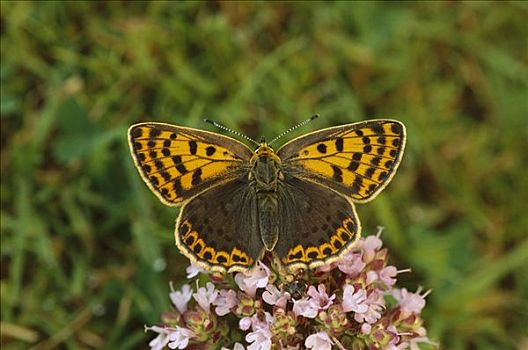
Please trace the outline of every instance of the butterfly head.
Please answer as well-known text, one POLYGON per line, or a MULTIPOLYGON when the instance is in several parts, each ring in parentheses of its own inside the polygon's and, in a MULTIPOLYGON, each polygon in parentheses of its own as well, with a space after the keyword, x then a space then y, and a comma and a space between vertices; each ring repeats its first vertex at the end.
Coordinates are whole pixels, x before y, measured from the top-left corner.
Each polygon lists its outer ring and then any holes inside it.
POLYGON ((250 163, 253 163, 252 164, 260 158, 260 159, 269 158, 280 164, 280 159, 276 154, 274 150, 270 147, 268 143, 264 142, 266 141, 262 137, 261 142, 257 148, 255 149, 253 157, 251 159, 250 163))
POLYGON ((282 177, 280 170, 281 161, 272 148, 263 140, 262 141, 255 151, 250 161, 251 169, 248 179, 256 181, 257 187, 265 191, 274 189, 277 184, 277 180, 282 177))

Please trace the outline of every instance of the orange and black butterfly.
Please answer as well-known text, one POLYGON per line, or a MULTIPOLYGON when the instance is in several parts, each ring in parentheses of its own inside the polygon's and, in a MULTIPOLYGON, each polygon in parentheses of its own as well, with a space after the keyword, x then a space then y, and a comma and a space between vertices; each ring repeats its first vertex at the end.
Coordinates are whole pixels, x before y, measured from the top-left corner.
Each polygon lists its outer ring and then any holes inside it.
POLYGON ((401 161, 406 141, 405 127, 401 122, 393 120, 372 120, 315 131, 294 139, 275 151, 265 142, 258 143, 255 151, 235 139, 211 132, 160 123, 149 122, 132 125, 128 134, 131 153, 137 168, 145 182, 164 204, 171 206, 182 206, 176 225, 176 243, 184 255, 197 264, 209 270, 225 272, 248 270, 268 251, 273 251, 284 265, 291 268, 312 268, 334 261, 351 247, 360 236, 361 226, 353 204, 371 201, 391 180, 401 161))

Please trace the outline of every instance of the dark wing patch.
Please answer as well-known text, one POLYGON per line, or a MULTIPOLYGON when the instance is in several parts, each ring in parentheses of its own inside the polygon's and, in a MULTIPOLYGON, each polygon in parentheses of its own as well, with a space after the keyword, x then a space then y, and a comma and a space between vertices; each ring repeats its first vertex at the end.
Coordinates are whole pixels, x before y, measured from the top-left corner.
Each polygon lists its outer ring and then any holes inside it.
POLYGON ((192 199, 182 207, 176 226, 176 244, 187 257, 201 266, 214 271, 227 272, 246 270, 252 267, 263 253, 263 245, 258 230, 257 201, 255 191, 243 177, 217 186, 192 199))
POLYGON ((333 261, 352 247, 360 235, 360 224, 353 204, 344 197, 333 191, 310 182, 286 175, 285 180, 280 184, 278 193, 279 197, 279 238, 275 248, 276 253, 284 265, 294 267, 316 267, 333 261))

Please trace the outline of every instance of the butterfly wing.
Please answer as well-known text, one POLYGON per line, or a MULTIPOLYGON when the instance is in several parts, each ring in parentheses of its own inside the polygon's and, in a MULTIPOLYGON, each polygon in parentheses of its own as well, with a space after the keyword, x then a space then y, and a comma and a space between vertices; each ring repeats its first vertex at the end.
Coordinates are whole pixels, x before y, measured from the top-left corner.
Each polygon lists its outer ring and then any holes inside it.
POLYGON ((255 189, 249 183, 246 176, 215 187, 192 199, 184 205, 177 220, 175 236, 177 245, 186 256, 199 265, 213 271, 229 272, 248 269, 263 255, 263 244, 258 231, 257 204, 255 189))
POLYGON ((292 140, 279 149, 277 153, 282 161, 283 171, 300 178, 315 182, 332 189, 350 198, 356 202, 366 202, 373 199, 390 181, 400 163, 403 153, 406 139, 405 128, 402 123, 394 120, 373 120, 363 122, 328 128, 308 134, 292 140))
POLYGON ((130 150, 137 168, 143 179, 150 188, 160 199, 166 205, 175 206, 211 187, 237 177, 249 170, 245 167, 253 152, 245 145, 231 138, 205 131, 160 123, 149 122, 132 125, 128 132, 130 150))
POLYGON ((286 174, 284 180, 280 183, 278 191, 279 201, 279 224, 280 232, 275 251, 283 264, 290 267, 308 267, 313 268, 334 261, 351 247, 360 236, 360 224, 353 204, 345 197, 335 192, 309 181, 286 174))

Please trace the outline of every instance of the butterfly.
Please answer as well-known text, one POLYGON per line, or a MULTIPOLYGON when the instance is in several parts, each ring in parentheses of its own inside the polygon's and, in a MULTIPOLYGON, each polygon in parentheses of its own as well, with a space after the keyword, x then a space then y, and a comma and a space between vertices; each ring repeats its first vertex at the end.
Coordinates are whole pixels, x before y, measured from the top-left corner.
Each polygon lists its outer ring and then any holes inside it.
POLYGON ((176 244, 183 254, 196 264, 211 271, 228 272, 248 270, 270 250, 286 268, 313 268, 335 261, 352 247, 360 236, 361 225, 353 203, 368 202, 378 195, 391 180, 400 163, 404 151, 406 138, 405 126, 397 120, 380 119, 332 127, 305 134, 286 143, 275 152, 263 139, 254 151, 241 142, 223 135, 206 131, 156 122, 146 122, 132 125, 128 132, 129 145, 133 160, 143 180, 159 199, 168 206, 181 206, 175 229, 176 244))

